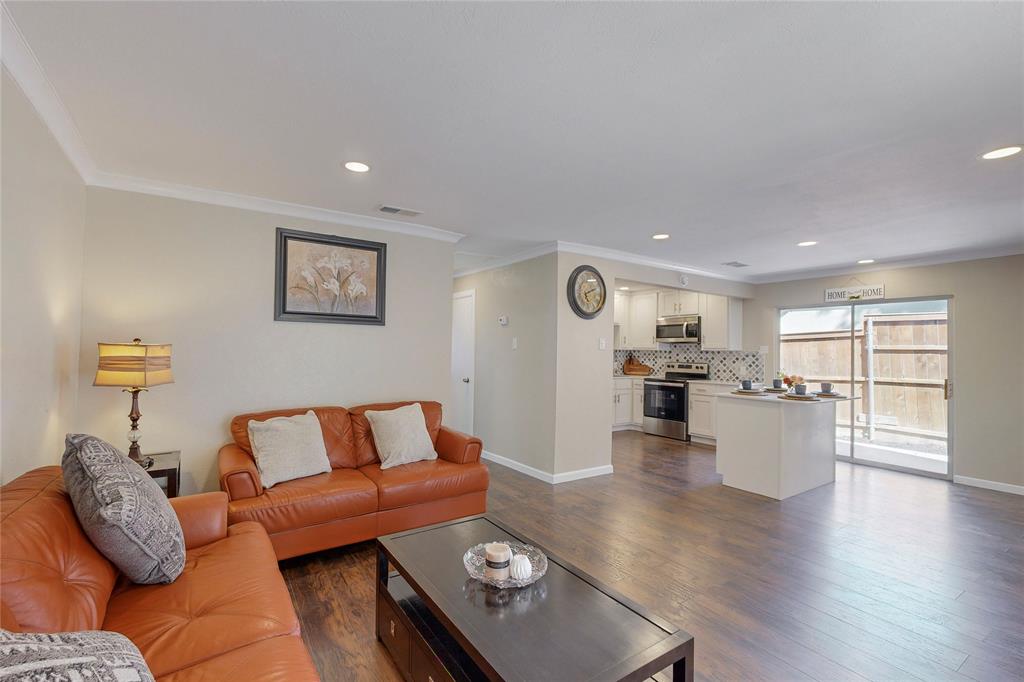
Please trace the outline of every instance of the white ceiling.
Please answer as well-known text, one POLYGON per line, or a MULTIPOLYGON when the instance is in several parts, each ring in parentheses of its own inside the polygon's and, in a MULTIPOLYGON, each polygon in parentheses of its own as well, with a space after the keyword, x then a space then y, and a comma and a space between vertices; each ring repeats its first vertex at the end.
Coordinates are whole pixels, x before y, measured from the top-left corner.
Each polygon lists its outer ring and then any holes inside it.
POLYGON ((402 220, 462 232, 460 266, 472 267, 556 240, 597 246, 757 281, 849 266, 858 258, 954 260, 965 256, 1024 251, 1024 156, 981 162, 979 153, 1024 141, 1024 4, 1018 3, 590 3, 331 3, 7 2, 7 7, 75 125, 89 156, 100 171, 367 215, 384 203, 422 210, 421 217, 402 220), (356 158, 372 165, 365 176, 343 171, 340 163, 356 158), (751 264, 741 271, 719 265, 733 259, 751 264), (793 245, 806 238, 821 242, 808 250, 793 245), (654 243, 653 232, 669 232, 672 239, 654 243))

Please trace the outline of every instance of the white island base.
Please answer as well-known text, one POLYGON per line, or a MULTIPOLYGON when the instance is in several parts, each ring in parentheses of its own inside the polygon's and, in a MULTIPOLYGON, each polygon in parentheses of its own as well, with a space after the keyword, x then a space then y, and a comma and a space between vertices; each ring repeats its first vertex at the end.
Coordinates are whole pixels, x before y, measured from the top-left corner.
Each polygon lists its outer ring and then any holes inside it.
POLYGON ((823 399, 819 401, 796 401, 783 399, 774 394, 758 396, 744 396, 731 393, 717 394, 717 470, 723 477, 724 485, 780 500, 835 481, 836 403, 851 399, 823 399))

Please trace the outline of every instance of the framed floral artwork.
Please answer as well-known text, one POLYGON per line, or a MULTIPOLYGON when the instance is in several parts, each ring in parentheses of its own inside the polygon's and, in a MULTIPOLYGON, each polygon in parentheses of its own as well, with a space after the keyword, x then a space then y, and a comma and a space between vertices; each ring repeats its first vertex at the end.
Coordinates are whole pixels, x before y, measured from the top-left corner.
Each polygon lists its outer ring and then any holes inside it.
POLYGON ((292 321, 385 325, 385 288, 386 244, 329 235, 277 228, 276 241, 275 320, 292 321))

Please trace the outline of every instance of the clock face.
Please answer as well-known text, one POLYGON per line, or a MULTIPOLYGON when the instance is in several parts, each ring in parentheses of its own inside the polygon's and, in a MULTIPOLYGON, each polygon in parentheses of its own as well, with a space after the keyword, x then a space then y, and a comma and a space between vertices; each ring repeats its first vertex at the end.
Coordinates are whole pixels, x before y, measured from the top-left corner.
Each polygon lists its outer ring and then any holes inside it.
POLYGON ((576 268, 569 278, 567 290, 570 305, 576 314, 585 319, 592 319, 600 313, 606 303, 606 289, 603 279, 596 269, 590 266, 583 265, 576 268))

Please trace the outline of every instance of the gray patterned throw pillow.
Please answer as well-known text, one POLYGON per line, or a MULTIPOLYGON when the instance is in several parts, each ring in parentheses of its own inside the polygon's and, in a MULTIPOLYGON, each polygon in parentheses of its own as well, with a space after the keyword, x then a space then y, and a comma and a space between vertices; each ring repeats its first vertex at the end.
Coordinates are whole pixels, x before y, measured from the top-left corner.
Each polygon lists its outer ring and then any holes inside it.
POLYGON ((137 647, 127 638, 119 633, 102 631, 91 631, 49 634, 21 633, 0 630, 0 682, 35 682, 41 680, 52 682, 153 682, 154 678, 137 647))
POLYGON ((185 551, 183 532, 178 518, 160 487, 139 465, 108 443, 98 438, 83 434, 68 434, 62 464, 64 482, 77 516, 91 542, 133 582, 142 584, 171 583, 180 575, 184 567, 185 551))

